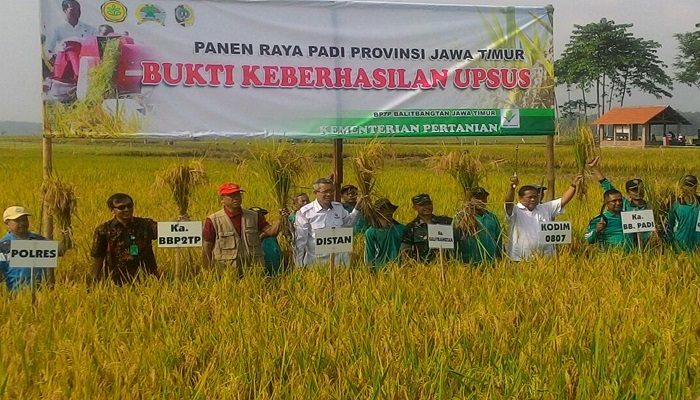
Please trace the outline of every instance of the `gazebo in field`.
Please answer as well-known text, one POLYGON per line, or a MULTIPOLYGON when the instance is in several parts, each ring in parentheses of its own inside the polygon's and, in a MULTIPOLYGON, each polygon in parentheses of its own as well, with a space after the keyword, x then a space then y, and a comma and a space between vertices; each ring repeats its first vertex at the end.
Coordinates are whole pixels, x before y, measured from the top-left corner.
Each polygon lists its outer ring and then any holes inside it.
POLYGON ((672 127, 677 134, 681 133, 681 125, 691 125, 689 121, 667 104, 658 106, 641 106, 613 108, 593 122, 597 127, 599 141, 601 146, 638 147, 651 147, 671 144, 673 142, 665 140, 668 126, 672 127), (658 136, 651 131, 654 126, 659 132, 658 136))

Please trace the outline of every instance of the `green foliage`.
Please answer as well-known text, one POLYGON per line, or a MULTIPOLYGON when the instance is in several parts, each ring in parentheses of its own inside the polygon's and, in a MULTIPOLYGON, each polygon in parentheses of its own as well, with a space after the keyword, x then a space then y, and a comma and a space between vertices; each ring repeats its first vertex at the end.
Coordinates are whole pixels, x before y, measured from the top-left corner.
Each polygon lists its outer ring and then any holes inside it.
MULTIPOLYGON (((700 89, 700 29, 691 32, 674 34, 679 43, 678 47, 679 53, 675 59, 676 61, 673 66, 680 71, 676 75, 676 79, 680 82, 700 89)), ((694 26, 700 28, 700 22, 694 26)))
POLYGON ((617 24, 604 18, 597 23, 590 23, 583 26, 576 24, 570 40, 560 59, 555 62, 556 84, 581 89, 584 109, 588 105, 585 94, 594 89, 599 115, 603 113, 607 104, 608 110, 612 105, 613 99, 619 100, 620 106, 624 105, 625 97, 631 95, 631 90, 634 89, 651 94, 657 98, 673 96, 668 90, 672 89, 672 81, 665 71, 666 65, 658 58, 657 49, 661 47, 658 42, 635 37, 628 30, 634 24, 617 24))

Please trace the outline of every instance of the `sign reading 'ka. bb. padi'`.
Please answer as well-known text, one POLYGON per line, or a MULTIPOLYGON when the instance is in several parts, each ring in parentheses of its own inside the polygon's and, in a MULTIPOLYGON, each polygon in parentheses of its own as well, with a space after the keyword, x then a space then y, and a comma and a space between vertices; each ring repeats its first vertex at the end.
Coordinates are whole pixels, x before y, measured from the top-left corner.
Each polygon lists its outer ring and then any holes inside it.
POLYGON ((348 252, 352 252, 353 242, 353 228, 332 228, 328 229, 320 229, 314 230, 315 250, 316 254, 321 255, 348 252))
POLYGON ((622 212, 621 216, 623 228, 623 233, 650 232, 656 230, 655 226, 653 210, 642 210, 638 211, 632 211, 622 212))
POLYGON ((193 221, 191 222, 158 222, 158 243, 159 247, 202 247, 202 221, 193 221))
POLYGON ((540 223, 539 241, 540 245, 549 244, 567 244, 571 243, 571 223, 567 221, 556 222, 546 222, 540 223))
POLYGON ((30 268, 34 267, 47 268, 53 268, 57 267, 58 251, 58 241, 30 240, 12 240, 10 247, 10 267, 15 268, 30 268))
POLYGON ((452 226, 446 225, 428 224, 428 240, 429 248, 444 249, 454 249, 454 232, 452 226))

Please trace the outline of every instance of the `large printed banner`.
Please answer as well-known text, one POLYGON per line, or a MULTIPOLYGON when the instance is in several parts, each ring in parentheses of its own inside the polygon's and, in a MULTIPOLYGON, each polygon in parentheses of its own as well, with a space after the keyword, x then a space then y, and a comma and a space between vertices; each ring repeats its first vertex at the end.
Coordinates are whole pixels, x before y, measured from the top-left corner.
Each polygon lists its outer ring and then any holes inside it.
POLYGON ((212 1, 159 0, 149 3, 131 0, 41 0, 44 80, 45 135, 82 136, 133 134, 177 136, 273 136, 327 138, 550 135, 554 132, 552 10, 544 7, 507 7, 306 0, 212 1))

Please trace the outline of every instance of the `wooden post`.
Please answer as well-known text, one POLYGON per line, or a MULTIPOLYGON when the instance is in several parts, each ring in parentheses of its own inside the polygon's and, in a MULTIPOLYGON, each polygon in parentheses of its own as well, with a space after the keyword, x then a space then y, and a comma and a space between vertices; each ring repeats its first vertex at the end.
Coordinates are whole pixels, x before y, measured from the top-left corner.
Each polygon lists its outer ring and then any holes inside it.
POLYGON ((333 166, 334 170, 333 175, 335 190, 335 196, 334 194, 335 201, 341 201, 341 194, 340 192, 343 180, 343 139, 333 139, 333 166))
POLYGON ((547 142, 546 163, 547 171, 548 197, 548 201, 554 200, 555 196, 555 182, 554 159, 554 135, 547 135, 547 142))
POLYGON ((40 233, 48 239, 53 239, 53 221, 50 204, 46 200, 48 184, 52 176, 52 139, 49 137, 44 137, 42 142, 43 156, 43 176, 42 199, 42 229, 40 233))

